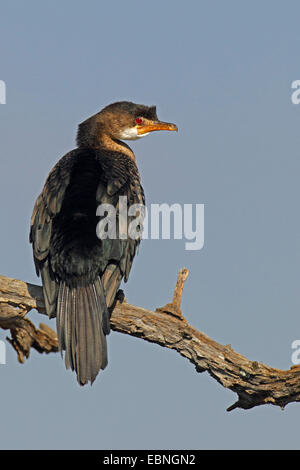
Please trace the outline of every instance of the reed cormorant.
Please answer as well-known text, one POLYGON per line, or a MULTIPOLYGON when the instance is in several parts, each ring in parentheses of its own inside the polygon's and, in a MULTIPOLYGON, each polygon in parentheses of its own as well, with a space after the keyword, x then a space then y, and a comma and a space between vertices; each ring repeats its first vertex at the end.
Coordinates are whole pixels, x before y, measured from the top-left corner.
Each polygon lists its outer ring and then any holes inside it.
POLYGON ((100 369, 104 369, 107 364, 107 354, 106 337, 110 330, 109 317, 121 280, 127 280, 140 238, 132 238, 100 239, 95 232, 99 218, 96 214, 97 208, 100 204, 111 204, 118 210, 119 196, 126 196, 128 206, 135 204, 144 204, 144 195, 134 153, 122 140, 135 140, 157 130, 178 130, 175 124, 158 121, 155 106, 147 106, 124 101, 111 104, 79 125, 77 136, 77 148, 71 151, 61 158, 51 171, 35 204, 31 220, 30 241, 32 245, 37 275, 41 275, 46 308, 49 318, 56 317, 57 330, 60 352, 65 351, 65 365, 76 372, 78 382, 82 385, 94 381, 100 369))

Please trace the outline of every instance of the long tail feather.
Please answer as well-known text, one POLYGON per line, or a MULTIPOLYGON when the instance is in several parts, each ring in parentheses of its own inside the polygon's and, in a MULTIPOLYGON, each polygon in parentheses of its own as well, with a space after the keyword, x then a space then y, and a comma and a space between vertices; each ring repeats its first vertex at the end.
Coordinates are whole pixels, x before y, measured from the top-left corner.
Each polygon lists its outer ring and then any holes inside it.
POLYGON ((57 302, 57 331, 59 343, 59 349, 62 354, 65 350, 65 362, 66 368, 70 368, 76 372, 78 382, 83 385, 89 382, 93 383, 100 369, 104 369, 107 364, 107 351, 106 336, 109 332, 109 317, 107 309, 104 291, 99 277, 94 283, 87 286, 75 287, 77 288, 67 286, 65 282, 60 283, 57 302))

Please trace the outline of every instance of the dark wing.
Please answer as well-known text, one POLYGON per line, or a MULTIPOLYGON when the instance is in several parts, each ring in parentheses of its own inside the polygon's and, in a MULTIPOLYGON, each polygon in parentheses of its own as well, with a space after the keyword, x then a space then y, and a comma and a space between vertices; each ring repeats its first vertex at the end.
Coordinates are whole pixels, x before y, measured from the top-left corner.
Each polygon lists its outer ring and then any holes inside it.
POLYGON ((66 189, 70 181, 72 168, 76 160, 77 151, 75 150, 65 155, 55 166, 49 174, 43 189, 41 193, 36 200, 31 219, 29 241, 32 243, 34 259, 37 275, 41 275, 42 278, 46 309, 49 316, 55 316, 56 305, 56 301, 58 290, 58 286, 55 280, 55 276, 50 265, 48 256, 50 248, 53 218, 60 212, 66 189))
MULTIPOLYGON (((139 179, 135 180, 130 180, 125 176, 119 176, 116 178, 112 178, 105 185, 102 181, 98 187, 96 197, 98 204, 112 204, 116 209, 116 239, 106 239, 102 240, 101 251, 101 278, 106 297, 107 306, 111 307, 113 304, 122 279, 127 282, 137 248, 142 238, 130 238, 127 230, 127 238, 122 240, 119 234, 119 217, 120 205, 119 196, 126 196, 127 200, 127 211, 132 204, 144 205, 144 193, 139 181, 139 179)), ((127 221, 127 229, 135 217, 129 215, 127 221)))
MULTIPOLYGON (((33 252, 37 275, 41 274, 45 299, 46 309, 50 317, 55 316, 58 291, 57 274, 53 270, 49 253, 51 245, 51 240, 53 220, 61 210, 65 194, 71 180, 72 171, 76 162, 82 157, 82 150, 74 150, 62 158, 52 170, 49 175, 42 192, 36 200, 31 220, 30 241, 33 246, 33 252)), ((113 304, 117 290, 123 277, 127 281, 132 264, 140 239, 133 239, 129 237, 124 240, 116 238, 116 239, 99 240, 100 249, 99 258, 99 271, 106 297, 107 306, 109 307, 113 304)), ((137 204, 144 204, 144 194, 138 178, 130 178, 130 174, 123 170, 115 174, 113 170, 109 178, 104 178, 104 173, 97 175, 99 182, 95 197, 97 204, 110 204, 117 208, 117 218, 119 207, 119 195, 127 196, 128 205, 137 204)), ((129 216, 128 225, 133 218, 129 216)))

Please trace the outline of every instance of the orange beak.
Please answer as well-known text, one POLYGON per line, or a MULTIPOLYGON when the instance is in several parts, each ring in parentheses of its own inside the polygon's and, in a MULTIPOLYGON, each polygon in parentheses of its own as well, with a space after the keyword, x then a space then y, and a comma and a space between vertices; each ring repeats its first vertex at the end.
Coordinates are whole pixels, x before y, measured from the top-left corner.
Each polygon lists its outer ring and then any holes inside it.
POLYGON ((174 124, 160 121, 150 121, 146 123, 141 125, 137 125, 137 131, 138 135, 142 135, 150 132, 163 130, 174 131, 178 131, 178 127, 174 124))

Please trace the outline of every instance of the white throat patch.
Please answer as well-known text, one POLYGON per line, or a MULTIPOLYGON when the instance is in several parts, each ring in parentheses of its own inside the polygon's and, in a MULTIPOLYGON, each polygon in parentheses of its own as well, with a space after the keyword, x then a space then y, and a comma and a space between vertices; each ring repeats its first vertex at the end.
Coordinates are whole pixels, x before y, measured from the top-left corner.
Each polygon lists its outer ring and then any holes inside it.
POLYGON ((137 127, 131 127, 133 128, 128 128, 124 130, 124 131, 120 133, 120 139, 123 140, 136 140, 145 136, 149 134, 147 133, 140 135, 138 135, 137 131, 137 127))

